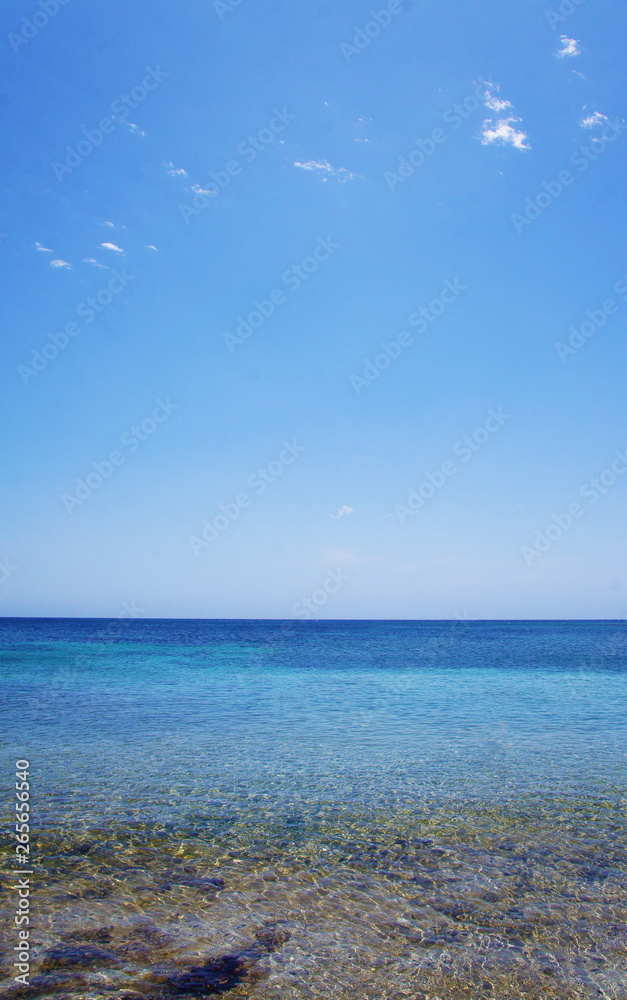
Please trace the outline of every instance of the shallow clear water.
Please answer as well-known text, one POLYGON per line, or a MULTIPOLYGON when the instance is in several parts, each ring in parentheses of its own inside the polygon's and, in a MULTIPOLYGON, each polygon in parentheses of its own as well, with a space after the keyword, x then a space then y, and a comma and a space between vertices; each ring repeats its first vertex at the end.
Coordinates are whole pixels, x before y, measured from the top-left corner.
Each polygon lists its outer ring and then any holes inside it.
MULTIPOLYGON (((626 838, 625 833, 627 666, 626 628, 620 622, 223 622, 20 620, 0 620, 3 816, 10 813, 15 759, 31 760, 35 838, 35 958, 29 995, 42 997, 207 996, 382 998, 419 997, 625 997, 626 838)), ((8 997, 11 993, 9 935, 3 945, 8 997)), ((4 878, 3 904, 13 903, 4 878)))

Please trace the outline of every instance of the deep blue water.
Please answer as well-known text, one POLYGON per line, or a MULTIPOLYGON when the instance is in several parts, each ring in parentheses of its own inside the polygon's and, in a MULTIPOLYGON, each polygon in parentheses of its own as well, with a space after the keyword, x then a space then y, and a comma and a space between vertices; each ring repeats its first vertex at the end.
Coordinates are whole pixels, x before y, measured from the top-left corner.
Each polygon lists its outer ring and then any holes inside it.
MULTIPOLYGON (((212 994, 215 970, 239 970, 227 989, 258 1000, 398 1000, 413 997, 550 1000, 624 1000, 625 884, 627 878, 626 793, 627 643, 622 622, 345 622, 0 620, 1 801, 3 816, 15 815, 14 770, 18 757, 31 761, 34 996, 173 999, 212 994)), ((11 967, 14 894, 0 872, 0 973, 11 967)), ((4 838, 4 866, 14 866, 12 842, 4 838)))
POLYGON ((14 757, 31 758, 39 786, 42 821, 82 798, 82 816, 95 822, 102 810, 109 815, 112 795, 120 812, 144 816, 177 808, 177 793, 203 807, 209 802, 228 815, 251 806, 258 796, 269 797, 278 811, 312 800, 394 805, 436 796, 504 800, 531 794, 614 795, 626 787, 627 645, 625 625, 620 622, 353 622, 0 619, 0 683, 5 769, 14 757))

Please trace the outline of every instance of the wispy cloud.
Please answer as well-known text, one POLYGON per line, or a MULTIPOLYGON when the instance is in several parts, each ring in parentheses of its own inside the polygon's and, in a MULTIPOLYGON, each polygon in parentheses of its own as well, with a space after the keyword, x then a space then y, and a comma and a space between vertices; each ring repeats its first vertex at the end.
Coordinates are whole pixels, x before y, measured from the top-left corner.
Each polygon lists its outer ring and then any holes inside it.
POLYGON ((137 124, 128 121, 124 121, 120 123, 124 125, 133 133, 145 137, 147 133, 140 128, 137 124))
POLYGON ((211 196, 215 195, 215 190, 207 189, 203 189, 200 184, 192 185, 191 189, 186 190, 191 190, 194 194, 211 196))
POLYGON ((158 248, 154 245, 144 245, 144 248, 158 252, 157 249, 158 248))
POLYGON ((511 102, 500 98, 494 94, 486 91, 486 96, 484 102, 487 108, 496 112, 499 113, 508 109, 512 108, 511 102))
POLYGON ((322 181, 327 181, 330 177, 334 177, 341 182, 353 179, 358 175, 343 167, 335 168, 326 160, 321 161, 312 160, 305 162, 295 161, 294 166, 301 169, 315 172, 322 176, 322 181))
POLYGON ((330 514, 329 516, 334 519, 338 519, 346 515, 348 515, 354 512, 354 508, 344 505, 338 509, 337 514, 330 514))
POLYGON ((112 243, 108 242, 104 242, 100 244, 100 248, 112 251, 121 254, 126 253, 123 249, 112 243))
POLYGON ((531 145, 527 141, 528 137, 521 127, 523 121, 513 113, 513 106, 511 102, 498 96, 500 89, 500 84, 489 83, 485 91, 484 100, 485 107, 492 112, 492 116, 484 120, 480 138, 483 145, 493 144, 510 145, 521 150, 530 149, 531 145))
POLYGON ((60 269, 64 268, 68 269, 72 269, 72 265, 69 263, 61 259, 54 259, 50 261, 50 266, 56 269, 60 269))
POLYGON ((174 177, 177 176, 182 176, 187 177, 188 175, 187 171, 182 168, 175 167, 172 161, 167 162, 163 160, 162 165, 166 170, 166 173, 170 176, 174 177))
MULTIPOLYGON (((360 117, 354 123, 354 127, 359 130, 364 129, 373 123, 373 119, 369 117, 360 117)), ((354 140, 356 142, 362 142, 371 143, 372 140, 362 135, 357 135, 354 140)))
POLYGON ((590 129, 600 125, 604 125, 608 123, 609 119, 607 116, 597 111, 596 110, 593 114, 581 120, 580 124, 582 128, 590 129))
POLYGON ((100 268, 107 269, 109 268, 105 265, 100 263, 94 258, 84 258, 83 261, 84 262, 100 268))
POLYGON ((36 249, 41 252, 52 253, 53 253, 53 250, 45 247, 38 242, 36 242, 35 245, 36 249))
POLYGON ((562 59, 577 56, 581 54, 581 51, 578 47, 578 40, 572 39, 565 35, 560 35, 560 42, 563 47, 555 52, 555 57, 562 59))

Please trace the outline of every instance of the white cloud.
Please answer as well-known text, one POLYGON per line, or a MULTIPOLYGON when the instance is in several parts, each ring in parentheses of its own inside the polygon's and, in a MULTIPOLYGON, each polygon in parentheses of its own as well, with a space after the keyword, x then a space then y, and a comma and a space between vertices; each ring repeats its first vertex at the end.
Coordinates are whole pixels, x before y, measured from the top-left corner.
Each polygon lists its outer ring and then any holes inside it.
POLYGON ((599 125, 604 125, 610 120, 607 116, 597 111, 596 110, 593 114, 581 120, 580 123, 581 127, 589 129, 599 125))
POLYGON ((162 166, 165 167, 167 175, 174 177, 177 176, 183 176, 187 177, 188 173, 182 168, 176 168, 172 161, 167 162, 162 160, 162 166))
POLYGON ((127 226, 115 224, 111 221, 108 220, 99 224, 106 227, 111 228, 126 230, 127 226))
POLYGON ((100 248, 106 249, 117 253, 122 254, 126 252, 115 244, 108 242, 104 242, 100 244, 100 248))
POLYGON ((521 150, 530 149, 531 145, 527 142, 528 136, 521 128, 522 120, 513 113, 513 107, 512 103, 498 96, 500 89, 500 84, 488 83, 484 95, 484 103, 486 108, 493 113, 491 117, 484 120, 480 138, 483 145, 493 144, 510 145, 521 150), (504 116, 498 117, 504 112, 504 116))
POLYGON ((148 249, 155 251, 157 251, 157 247, 153 245, 144 245, 145 248, 148 249))
MULTIPOLYGON (((359 117, 356 122, 353 123, 356 129, 362 129, 366 128, 373 123, 373 119, 369 117, 359 117)), ((371 143, 372 140, 362 135, 360 135, 355 137, 354 142, 362 142, 371 143)))
POLYGON ((50 266, 56 269, 66 268, 67 269, 72 269, 72 265, 69 263, 61 259, 54 259, 50 262, 50 266))
POLYGON ((53 253, 53 250, 45 247, 38 242, 37 243, 36 241, 35 246, 38 251, 49 253, 53 253))
POLYGON ((92 264, 94 266, 105 269, 109 269, 108 268, 107 266, 100 263, 95 259, 93 258, 85 258, 84 257, 83 262, 92 264))
POLYGON ((498 113, 499 112, 512 108, 511 102, 497 97, 493 94, 486 91, 485 103, 486 107, 498 113))
POLYGON ((578 40, 572 39, 565 35, 561 35, 560 40, 562 47, 561 49, 557 50, 555 54, 557 58, 563 59, 567 57, 573 57, 581 54, 581 51, 578 47, 578 40))
POLYGON ((313 171, 323 175, 321 180, 327 181, 329 177, 336 177, 341 183, 359 176, 344 168, 335 168, 327 161, 321 161, 312 160, 302 163, 297 160, 294 164, 295 167, 309 171, 313 171))
POLYGON ((330 514, 329 516, 334 519, 338 519, 346 515, 353 513, 354 509, 348 506, 344 505, 337 510, 339 511, 335 514, 330 514))
POLYGON ((200 185, 196 184, 191 187, 191 191, 195 194, 201 195, 214 196, 215 194, 215 190, 209 189, 203 189, 200 185))
POLYGON ((487 121, 484 124, 482 135, 482 143, 485 145, 493 143, 508 144, 520 149, 530 149, 531 147, 526 141, 528 135, 514 126, 520 124, 520 120, 515 118, 508 118, 506 119, 501 119, 494 124, 487 121))
POLYGON ((147 133, 140 128, 137 124, 128 121, 124 121, 120 123, 124 125, 132 132, 145 137, 147 133))
POLYGON ((326 161, 312 161, 314 160, 303 163, 296 161, 293 166, 307 170, 320 170, 332 172, 333 170, 332 166, 326 161))

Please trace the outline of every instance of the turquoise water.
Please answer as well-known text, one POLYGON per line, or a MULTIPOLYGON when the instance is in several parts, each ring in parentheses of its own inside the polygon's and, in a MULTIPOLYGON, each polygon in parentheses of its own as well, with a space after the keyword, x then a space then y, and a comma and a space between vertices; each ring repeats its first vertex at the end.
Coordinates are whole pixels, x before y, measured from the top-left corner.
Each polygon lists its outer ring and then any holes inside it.
POLYGON ((26 757, 31 763, 39 931, 33 996, 213 995, 287 997, 513 996, 626 996, 619 952, 624 947, 627 646, 625 627, 621 622, 212 622, 206 621, 0 620, 3 810, 8 816, 15 760, 26 757))

